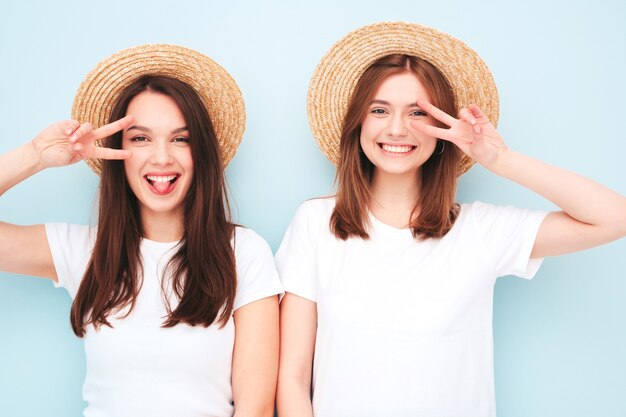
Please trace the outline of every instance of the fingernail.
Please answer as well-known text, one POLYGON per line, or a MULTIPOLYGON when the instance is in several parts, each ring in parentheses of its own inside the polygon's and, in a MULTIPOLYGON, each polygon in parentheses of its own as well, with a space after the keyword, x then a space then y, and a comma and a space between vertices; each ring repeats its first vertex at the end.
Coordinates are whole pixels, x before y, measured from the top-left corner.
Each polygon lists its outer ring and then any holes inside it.
POLYGON ((77 141, 78 140, 78 136, 77 135, 73 135, 69 138, 70 142, 72 142, 73 143, 77 141))
POLYGON ((66 129, 65 133, 68 135, 72 133, 72 128, 67 128, 69 129, 66 129))
POLYGON ((73 146, 73 150, 78 151, 82 150, 83 149, 83 145, 81 143, 77 143, 73 146))
POLYGON ((473 128, 473 130, 475 134, 479 134, 481 131, 481 130, 480 126, 475 125, 473 128))
POLYGON ((471 120, 469 121, 472 126, 473 126, 477 123, 476 120, 477 119, 471 118, 473 119, 469 119, 471 120))

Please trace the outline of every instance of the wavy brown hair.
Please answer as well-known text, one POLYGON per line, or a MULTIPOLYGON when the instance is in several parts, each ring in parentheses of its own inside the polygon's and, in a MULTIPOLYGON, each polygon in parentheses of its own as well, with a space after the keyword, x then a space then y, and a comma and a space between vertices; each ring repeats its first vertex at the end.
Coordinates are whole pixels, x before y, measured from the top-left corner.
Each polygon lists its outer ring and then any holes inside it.
MULTIPOLYGON (((225 325, 231 315, 236 289, 235 260, 231 241, 235 229, 229 218, 229 207, 226 195, 222 160, 215 132, 203 103, 193 88, 180 80, 163 76, 143 76, 124 90, 112 111, 111 122, 125 116, 130 101, 142 92, 149 91, 167 95, 175 101, 185 118, 193 164, 193 180, 184 201, 184 234, 166 269, 171 275, 171 279, 162 279, 163 295, 168 311, 162 327, 171 327, 180 323, 208 326, 217 320, 221 326, 225 325), (178 303, 173 310, 170 305, 168 293, 175 295, 178 303)), ((81 338, 85 333, 85 326, 92 324, 97 330, 102 324, 112 327, 107 317, 120 312, 121 317, 127 317, 133 309, 142 284, 143 275, 140 245, 143 234, 138 202, 127 181, 123 161, 108 160, 103 163, 100 186, 98 227, 94 249, 71 310, 71 322, 74 333, 81 338)), ((120 149, 122 144, 122 131, 106 139, 106 146, 120 149)))
MULTIPOLYGON (((376 92, 383 81, 393 75, 408 73, 415 74, 429 94, 434 105, 449 114, 456 115, 456 106, 453 93, 445 77, 429 62, 413 56, 396 54, 383 57, 374 62, 363 74, 359 80, 350 100, 344 122, 340 142, 340 158, 336 178, 337 185, 336 204, 330 220, 330 230, 337 238, 345 240, 351 237, 370 238, 366 228, 369 226, 368 211, 371 195, 371 183, 375 168, 363 151, 360 144, 361 126, 376 92)), ((454 146, 447 145, 441 154, 435 153, 421 166, 421 192, 413 209, 409 226, 414 237, 421 239, 442 237, 451 229, 459 213, 459 206, 455 201, 457 178, 457 170, 461 156, 460 151, 454 146)))

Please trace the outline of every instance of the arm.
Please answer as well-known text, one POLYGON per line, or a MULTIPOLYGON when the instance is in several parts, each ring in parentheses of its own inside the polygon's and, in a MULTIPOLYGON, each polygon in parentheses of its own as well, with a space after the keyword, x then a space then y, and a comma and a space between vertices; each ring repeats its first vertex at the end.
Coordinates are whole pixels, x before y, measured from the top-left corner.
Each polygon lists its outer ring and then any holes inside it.
POLYGON ((286 293, 281 303, 281 318, 280 323, 281 333, 280 362, 277 393, 277 408, 279 417, 313 417, 310 392, 311 388, 311 376, 317 327, 317 310, 316 303, 290 293, 286 293))
POLYGON ((556 204, 562 211, 550 213, 542 223, 531 254, 532 259, 574 252, 603 244, 626 236, 626 198, 588 179, 574 173, 555 167, 508 149, 498 132, 476 105, 471 105, 466 109, 461 110, 459 119, 454 118, 426 102, 418 99, 418 104, 431 116, 449 126, 449 129, 437 128, 422 122, 412 122, 413 127, 427 134, 452 142, 466 154, 494 173, 517 183, 537 193, 556 204))
POLYGON ((541 224, 531 255, 533 259, 574 252, 600 245, 626 236, 626 198, 588 179, 576 174, 544 163, 507 149, 500 158, 493 171, 498 174, 530 189, 551 201, 564 211, 551 212, 541 224))
MULTIPOLYGON (((108 136, 128 126, 132 122, 132 118, 125 118, 94 131, 89 124, 80 125, 75 121, 67 121, 59 122, 43 130, 36 138, 14 150, 0 156, 0 195, 27 178, 46 168, 72 164, 84 158, 122 159, 131 156, 128 151, 116 150, 96 147, 94 143, 96 139, 108 136)), ((56 281, 57 277, 45 230, 44 225, 20 226, 0 222, 0 270, 15 273, 49 278, 56 281)))
POLYGON ((235 330, 235 343, 233 355, 232 385, 235 408, 235 417, 272 417, 274 412, 274 404, 278 364, 279 334, 279 312, 277 296, 272 296, 251 303, 237 309, 234 314, 235 330))
MULTIPOLYGON (((49 278, 55 281, 57 279, 50 250, 43 225, 27 226, 18 226, 0 221, 0 270, 8 272, 49 278)), ((0 195, 15 185, 43 169, 41 165, 37 151, 31 141, 14 150, 0 156, 0 195)))

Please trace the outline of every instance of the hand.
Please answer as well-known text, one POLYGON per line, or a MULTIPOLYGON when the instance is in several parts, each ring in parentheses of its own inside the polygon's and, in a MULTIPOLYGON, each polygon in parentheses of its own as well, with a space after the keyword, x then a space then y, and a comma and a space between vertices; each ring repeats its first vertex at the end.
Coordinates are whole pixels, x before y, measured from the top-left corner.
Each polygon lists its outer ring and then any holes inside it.
POLYGON ((451 142, 460 148, 469 157, 489 169, 493 169, 499 161, 502 154, 508 149, 502 138, 495 128, 488 119, 476 105, 471 104, 459 112, 459 119, 454 118, 426 101, 418 100, 417 104, 428 114, 450 128, 439 128, 420 121, 412 121, 411 126, 428 135, 451 142))
POLYGON ((33 139, 32 144, 39 157, 40 164, 43 168, 69 165, 84 159, 96 158, 101 159, 126 159, 131 156, 131 152, 127 150, 113 149, 96 146, 95 141, 105 138, 131 125, 134 120, 132 116, 127 116, 121 119, 94 130, 90 123, 79 124, 76 120, 58 122, 46 128, 33 139))

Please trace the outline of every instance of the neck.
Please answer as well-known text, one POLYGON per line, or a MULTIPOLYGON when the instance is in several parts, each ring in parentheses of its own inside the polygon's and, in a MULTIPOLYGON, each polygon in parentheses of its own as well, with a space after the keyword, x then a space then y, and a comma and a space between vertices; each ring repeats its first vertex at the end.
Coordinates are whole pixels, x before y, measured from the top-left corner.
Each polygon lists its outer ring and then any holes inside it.
POLYGON ((141 219, 143 231, 143 237, 147 239, 159 242, 175 242, 181 240, 184 234, 184 223, 183 221, 184 215, 181 208, 180 212, 174 214, 170 213, 141 212, 141 219))
POLYGON ((408 227, 412 213, 420 193, 419 173, 417 176, 414 172, 399 175, 384 173, 376 170, 373 177, 371 188, 372 191, 370 205, 370 210, 375 217, 382 222, 395 227, 403 228, 408 227))

